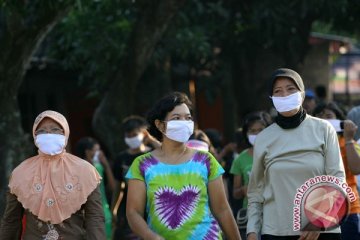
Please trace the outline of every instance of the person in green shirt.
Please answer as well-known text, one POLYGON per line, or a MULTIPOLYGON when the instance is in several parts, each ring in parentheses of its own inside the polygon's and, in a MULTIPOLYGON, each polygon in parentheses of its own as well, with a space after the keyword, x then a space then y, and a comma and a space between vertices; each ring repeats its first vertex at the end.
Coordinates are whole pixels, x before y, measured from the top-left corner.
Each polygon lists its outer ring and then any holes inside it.
MULTIPOLYGON (((243 199, 243 205, 241 211, 246 211, 247 205, 247 187, 252 166, 253 160, 253 148, 257 133, 259 133, 264 129, 271 123, 271 119, 270 115, 265 112, 253 112, 246 116, 244 121, 242 133, 249 147, 240 153, 238 157, 233 161, 230 171, 230 173, 234 175, 233 194, 234 199, 243 199)), ((246 222, 239 225, 240 231, 242 238, 246 239, 246 222)))
MULTIPOLYGON (((92 164, 96 169, 100 175, 104 179, 106 176, 108 188, 113 191, 115 187, 115 180, 109 163, 105 155, 101 149, 99 143, 94 139, 90 137, 84 137, 78 141, 75 147, 76 155, 92 164)), ((100 186, 101 197, 104 213, 105 218, 105 222, 106 240, 110 240, 112 236, 112 216, 106 195, 106 190, 104 180, 102 180, 100 186)))

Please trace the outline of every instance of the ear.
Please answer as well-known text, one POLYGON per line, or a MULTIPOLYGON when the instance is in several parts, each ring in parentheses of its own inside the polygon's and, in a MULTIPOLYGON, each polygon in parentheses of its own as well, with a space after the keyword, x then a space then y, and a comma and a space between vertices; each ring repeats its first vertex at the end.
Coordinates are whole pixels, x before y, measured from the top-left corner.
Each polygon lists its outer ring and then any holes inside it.
POLYGON ((161 133, 165 133, 166 131, 166 124, 164 122, 157 119, 155 121, 155 125, 157 128, 161 133))

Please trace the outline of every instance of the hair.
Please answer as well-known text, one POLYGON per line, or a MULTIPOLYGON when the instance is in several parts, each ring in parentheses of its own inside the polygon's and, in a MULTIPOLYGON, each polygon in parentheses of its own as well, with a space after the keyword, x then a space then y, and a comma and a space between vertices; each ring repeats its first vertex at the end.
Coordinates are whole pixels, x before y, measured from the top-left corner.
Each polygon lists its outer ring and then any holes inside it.
POLYGON ((244 137, 242 131, 243 133, 243 129, 241 128, 239 128, 235 130, 234 135, 234 141, 237 145, 238 146, 239 146, 244 143, 244 137))
POLYGON ((211 142, 215 149, 220 150, 222 147, 222 137, 218 130, 213 128, 207 128, 209 129, 205 129, 204 131, 209 138, 211 142))
POLYGON ((143 117, 135 115, 131 115, 123 119, 122 124, 122 128, 125 133, 128 133, 134 130, 140 129, 143 128, 147 128, 147 124, 146 121, 143 117))
POLYGON ((89 137, 85 137, 83 138, 82 138, 76 143, 75 148, 75 152, 76 156, 77 156, 83 159, 86 159, 86 150, 90 150, 93 149, 94 145, 98 144, 98 142, 93 138, 89 137))
POLYGON ((207 136, 205 132, 199 129, 196 129, 190 137, 189 139, 193 139, 202 141, 206 143, 210 146, 211 144, 209 137, 207 136))
POLYGON ((250 142, 248 140, 247 134, 249 130, 249 129, 255 122, 259 122, 265 126, 265 128, 271 124, 272 122, 271 116, 266 112, 262 111, 257 111, 259 112, 253 112, 246 115, 242 128, 242 131, 243 137, 246 143, 250 146, 251 146, 250 142))
POLYGON ((325 86, 323 85, 318 85, 317 87, 316 85, 315 92, 318 98, 325 99, 327 96, 327 90, 325 86))
POLYGON ((167 114, 172 111, 175 107, 185 103, 190 110, 191 112, 192 108, 192 104, 187 95, 183 93, 179 92, 173 92, 169 94, 158 100, 148 113, 147 116, 147 121, 149 125, 149 133, 153 136, 160 141, 162 141, 163 136, 162 134, 158 129, 155 124, 155 120, 158 120, 163 121, 166 117, 167 114))
POLYGON ((215 153, 215 150, 213 145, 210 139, 205 132, 199 129, 196 129, 192 135, 190 136, 189 140, 194 139, 194 140, 198 140, 206 143, 209 147, 209 152, 213 154, 215 153))
POLYGON ((313 112, 313 116, 315 116, 321 113, 326 109, 331 111, 335 114, 337 119, 341 120, 345 120, 346 119, 344 113, 335 102, 330 102, 328 103, 324 103, 317 105, 313 112))

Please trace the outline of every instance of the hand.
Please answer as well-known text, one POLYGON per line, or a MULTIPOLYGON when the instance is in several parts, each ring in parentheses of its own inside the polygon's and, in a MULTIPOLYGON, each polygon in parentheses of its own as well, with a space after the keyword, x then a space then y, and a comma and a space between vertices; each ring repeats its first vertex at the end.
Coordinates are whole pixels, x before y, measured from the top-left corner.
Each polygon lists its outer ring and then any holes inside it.
POLYGON ((104 151, 99 150, 99 157, 98 155, 101 164, 106 167, 109 166, 110 166, 106 157, 104 153, 102 152, 104 151))
POLYGON ((313 231, 306 231, 302 232, 299 239, 297 240, 317 240, 320 234, 319 232, 313 231))
POLYGON ((247 236, 247 240, 257 240, 257 234, 252 232, 253 233, 249 233, 247 236))
POLYGON ((353 140, 358 127, 355 124, 355 123, 350 120, 345 120, 344 123, 344 137, 346 141, 348 141, 353 140))
POLYGON ((155 148, 156 148, 160 147, 161 143, 146 130, 143 131, 144 136, 143 143, 146 145, 150 144, 151 145, 155 148))
POLYGON ((237 147, 236 143, 227 143, 229 144, 225 145, 224 149, 226 153, 230 152, 234 152, 236 151, 236 147, 237 147))

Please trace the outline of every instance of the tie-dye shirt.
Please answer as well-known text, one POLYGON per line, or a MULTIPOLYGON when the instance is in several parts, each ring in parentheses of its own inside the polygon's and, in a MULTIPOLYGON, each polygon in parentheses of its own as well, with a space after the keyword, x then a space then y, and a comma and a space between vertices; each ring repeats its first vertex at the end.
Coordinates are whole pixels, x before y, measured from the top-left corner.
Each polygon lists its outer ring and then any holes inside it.
POLYGON ((215 179, 225 172, 217 161, 209 152, 197 151, 189 161, 175 165, 166 164, 161 162, 149 153, 147 153, 135 159, 126 176, 127 179, 137 179, 145 182, 147 191, 147 198, 146 209, 148 216, 147 222, 150 228, 155 232, 166 239, 177 240, 195 239, 198 240, 216 240, 221 239, 221 231, 217 222, 211 213, 209 205, 208 187, 208 182, 215 179))

